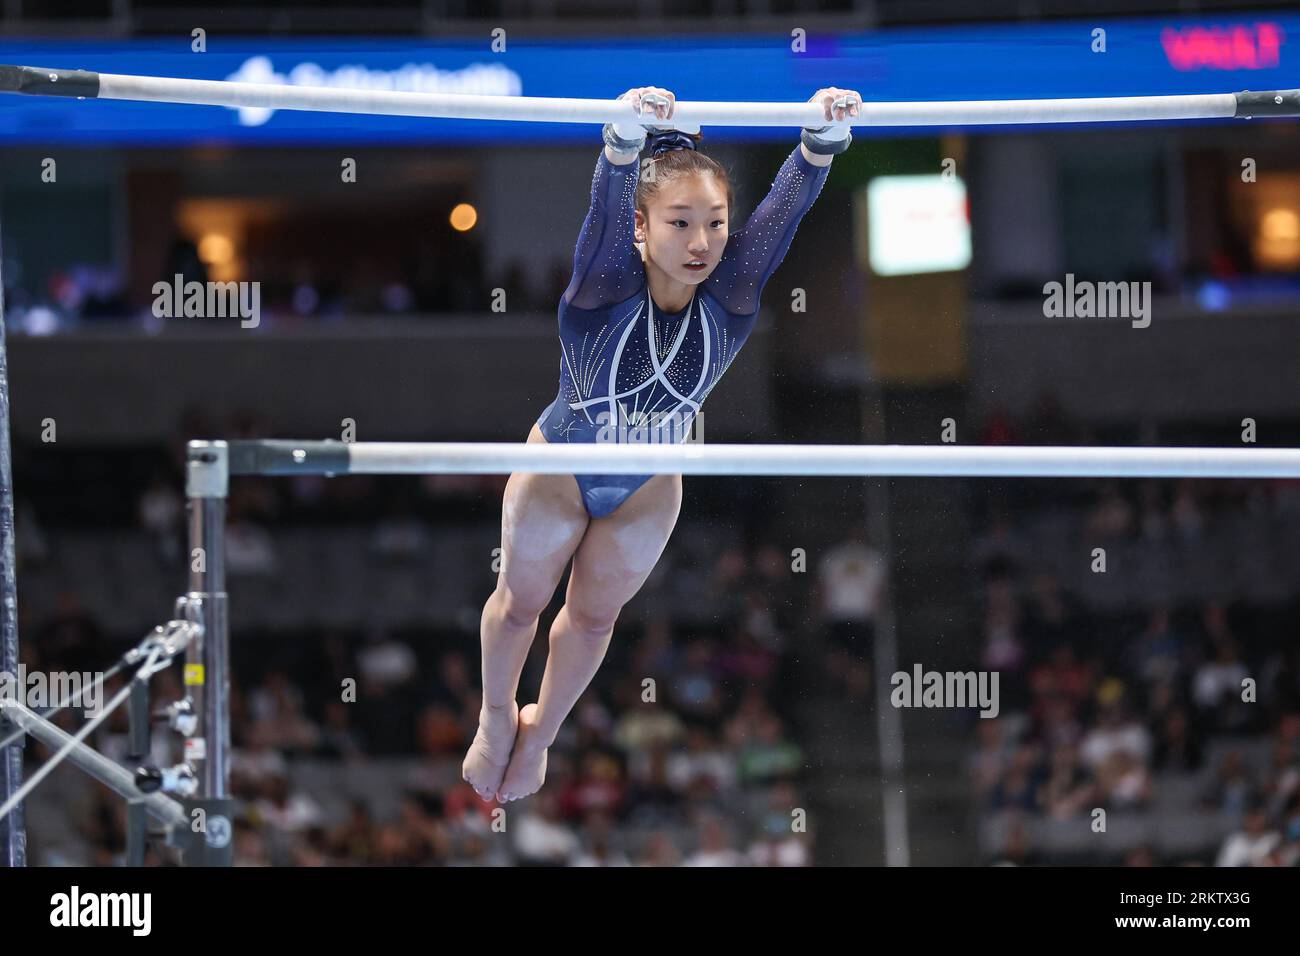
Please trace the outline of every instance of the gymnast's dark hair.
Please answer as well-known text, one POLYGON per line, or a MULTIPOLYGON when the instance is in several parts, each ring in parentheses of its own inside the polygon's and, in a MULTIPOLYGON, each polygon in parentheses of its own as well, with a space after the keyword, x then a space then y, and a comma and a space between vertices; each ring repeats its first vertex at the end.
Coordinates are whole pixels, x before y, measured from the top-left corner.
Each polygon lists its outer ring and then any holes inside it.
POLYGON ((663 185, 686 175, 708 174, 714 176, 725 189, 729 220, 734 199, 732 183, 725 168, 715 160, 697 151, 696 146, 703 138, 703 133, 689 134, 676 130, 653 133, 648 137, 647 145, 652 157, 644 161, 636 189, 635 207, 647 215, 648 206, 663 185), (645 164, 653 164, 653 179, 645 173, 645 164))

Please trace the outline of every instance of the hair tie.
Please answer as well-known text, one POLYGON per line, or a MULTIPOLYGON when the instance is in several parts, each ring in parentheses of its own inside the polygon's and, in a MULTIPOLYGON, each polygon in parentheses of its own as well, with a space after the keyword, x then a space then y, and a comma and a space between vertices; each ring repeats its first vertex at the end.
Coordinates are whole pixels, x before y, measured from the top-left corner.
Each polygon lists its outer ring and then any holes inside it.
POLYGON ((648 144, 653 157, 657 157, 663 153, 673 150, 687 148, 694 150, 696 146, 696 139, 692 135, 675 129, 652 132, 648 138, 648 144))

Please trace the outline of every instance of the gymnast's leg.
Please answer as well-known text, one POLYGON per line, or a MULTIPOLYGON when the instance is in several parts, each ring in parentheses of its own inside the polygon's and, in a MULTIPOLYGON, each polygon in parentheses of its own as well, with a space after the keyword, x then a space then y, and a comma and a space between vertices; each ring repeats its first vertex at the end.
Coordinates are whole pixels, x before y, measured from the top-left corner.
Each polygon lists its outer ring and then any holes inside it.
MULTIPOLYGON (((512 474, 507 482, 502 509, 501 569, 496 587, 484 606, 481 621, 483 699, 479 728, 462 766, 463 777, 483 799, 493 799, 506 771, 520 716, 515 697, 522 669, 537 629, 539 615, 548 605, 568 563, 590 521, 572 475, 512 474)), ((535 425, 528 439, 529 443, 546 441, 535 425)))
POLYGON ((502 800, 518 799, 538 790, 544 781, 547 751, 563 722, 591 680, 604 657, 620 610, 639 590, 655 566, 677 521, 682 498, 681 475, 658 475, 651 478, 611 515, 591 521, 576 551, 564 605, 551 625, 549 654, 537 703, 527 705, 519 712, 519 730, 508 769, 498 792, 502 800))

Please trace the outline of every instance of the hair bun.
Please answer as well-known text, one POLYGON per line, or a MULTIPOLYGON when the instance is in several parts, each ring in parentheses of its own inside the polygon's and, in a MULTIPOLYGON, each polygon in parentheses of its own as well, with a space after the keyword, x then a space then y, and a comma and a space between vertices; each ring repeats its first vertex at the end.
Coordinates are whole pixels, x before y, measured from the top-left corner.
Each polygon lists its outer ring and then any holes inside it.
POLYGON ((649 134, 648 143, 652 156, 656 157, 665 152, 678 149, 695 149, 700 134, 690 134, 677 130, 663 130, 649 134))

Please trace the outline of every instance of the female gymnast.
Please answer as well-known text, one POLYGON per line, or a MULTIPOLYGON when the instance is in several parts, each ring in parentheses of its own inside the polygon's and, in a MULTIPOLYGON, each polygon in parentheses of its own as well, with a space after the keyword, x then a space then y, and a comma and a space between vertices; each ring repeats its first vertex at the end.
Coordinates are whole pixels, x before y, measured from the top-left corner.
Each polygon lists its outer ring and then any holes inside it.
MULTIPOLYGON (((741 230, 729 236, 732 190, 726 170, 694 149, 700 135, 654 125, 672 119, 676 97, 660 87, 642 87, 623 93, 643 122, 606 125, 592 184, 591 203, 576 246, 573 275, 559 305, 560 393, 531 429, 528 442, 629 441, 629 434, 672 433, 667 441, 682 441, 700 407, 753 330, 763 287, 784 257, 799 223, 824 186, 831 159, 851 144, 850 127, 832 122, 859 115, 861 98, 855 91, 823 88, 810 100, 823 104, 827 126, 802 130, 800 146, 785 160, 768 194, 741 230), (648 135, 653 155, 646 170, 637 162, 648 135)), ((478 731, 463 763, 463 777, 484 800, 514 801, 538 791, 544 781, 548 747, 604 658, 621 608, 636 594, 657 562, 677 521, 682 495, 682 477, 514 474, 508 480, 503 499, 501 571, 481 618, 483 700, 478 731), (572 565, 564 604, 551 625, 548 656, 537 701, 519 709, 515 700, 519 679, 543 610, 548 606, 570 560, 572 565)))

